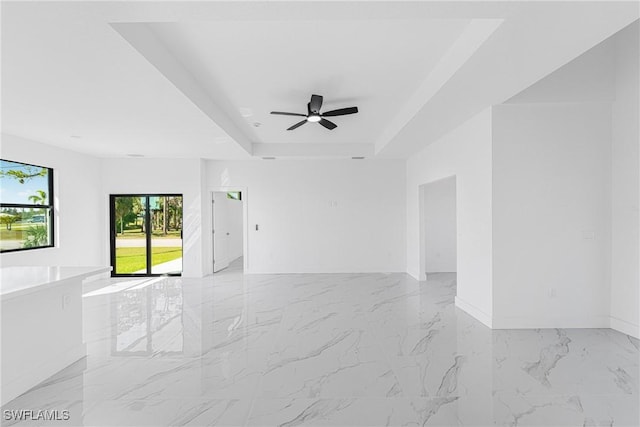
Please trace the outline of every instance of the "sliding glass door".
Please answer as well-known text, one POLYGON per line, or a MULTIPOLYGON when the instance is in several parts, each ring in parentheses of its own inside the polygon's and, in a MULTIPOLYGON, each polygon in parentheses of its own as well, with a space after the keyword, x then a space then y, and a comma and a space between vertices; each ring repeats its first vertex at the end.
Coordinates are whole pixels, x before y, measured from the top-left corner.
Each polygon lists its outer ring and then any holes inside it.
POLYGON ((182 271, 182 228, 183 220, 182 195, 168 194, 150 195, 110 195, 111 229, 111 261, 113 269, 112 276, 118 276, 180 275, 182 271))

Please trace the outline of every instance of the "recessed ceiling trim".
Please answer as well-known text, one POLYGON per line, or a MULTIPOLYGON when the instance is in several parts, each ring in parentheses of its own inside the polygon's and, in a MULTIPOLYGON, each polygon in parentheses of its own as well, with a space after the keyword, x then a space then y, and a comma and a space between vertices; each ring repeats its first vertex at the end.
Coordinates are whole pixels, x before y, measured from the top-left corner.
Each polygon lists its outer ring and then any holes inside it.
POLYGON ((466 27, 460 36, 428 75, 410 99, 399 111, 375 142, 375 153, 379 153, 413 118, 422 108, 447 82, 480 47, 502 23, 503 19, 473 19, 466 27))
POLYGON ((360 157, 373 157, 374 149, 374 144, 362 144, 358 143, 342 144, 301 143, 260 143, 253 145, 253 154, 257 157, 276 157, 280 158, 285 157, 318 157, 331 158, 360 157))
POLYGON ((222 129, 239 145, 248 153, 252 153, 252 143, 236 125, 232 119, 208 95, 205 89, 190 72, 186 69, 156 37, 151 29, 145 23, 112 23, 111 26, 135 49, 144 57, 179 90, 190 100, 207 116, 222 129))

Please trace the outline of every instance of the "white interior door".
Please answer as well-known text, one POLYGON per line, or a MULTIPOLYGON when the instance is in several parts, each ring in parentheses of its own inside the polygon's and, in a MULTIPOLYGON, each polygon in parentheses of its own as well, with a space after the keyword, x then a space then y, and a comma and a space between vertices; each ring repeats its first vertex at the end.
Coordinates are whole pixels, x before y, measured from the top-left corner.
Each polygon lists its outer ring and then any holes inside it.
POLYGON ((230 217, 229 219, 229 200, 224 192, 214 192, 212 208, 213 216, 213 245, 214 273, 228 267, 230 262, 229 255, 230 217))

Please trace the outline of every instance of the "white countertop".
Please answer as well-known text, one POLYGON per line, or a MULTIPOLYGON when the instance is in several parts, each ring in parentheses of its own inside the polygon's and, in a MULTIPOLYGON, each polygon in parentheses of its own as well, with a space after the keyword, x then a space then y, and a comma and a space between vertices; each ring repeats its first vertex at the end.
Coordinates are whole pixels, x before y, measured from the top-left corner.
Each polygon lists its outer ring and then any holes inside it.
POLYGON ((0 295, 3 300, 35 292, 43 288, 47 288, 53 286, 58 283, 71 279, 83 280, 91 276, 111 271, 113 267, 107 266, 79 267, 60 266, 13 266, 0 268, 0 295))

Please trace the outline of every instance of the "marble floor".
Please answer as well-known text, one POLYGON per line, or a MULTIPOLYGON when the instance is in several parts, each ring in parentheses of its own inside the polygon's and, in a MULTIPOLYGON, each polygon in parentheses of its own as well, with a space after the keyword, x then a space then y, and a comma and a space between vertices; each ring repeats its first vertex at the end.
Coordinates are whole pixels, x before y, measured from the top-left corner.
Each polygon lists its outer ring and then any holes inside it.
MULTIPOLYGON (((243 275, 236 265, 205 279, 168 278, 108 280, 87 284, 84 296, 85 335, 88 356, 3 407, 3 411, 18 409, 69 411, 69 421, 51 421, 47 425, 125 426, 274 426, 321 425, 344 426, 489 426, 639 426, 639 341, 608 329, 490 330, 454 306, 455 274, 432 274, 426 282, 418 282, 404 274, 331 274, 243 275)), ((2 425, 44 425, 40 422, 14 423, 3 418, 2 425)))

